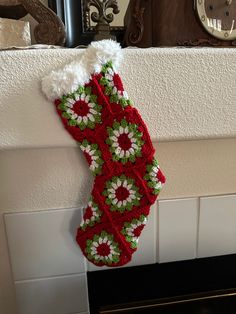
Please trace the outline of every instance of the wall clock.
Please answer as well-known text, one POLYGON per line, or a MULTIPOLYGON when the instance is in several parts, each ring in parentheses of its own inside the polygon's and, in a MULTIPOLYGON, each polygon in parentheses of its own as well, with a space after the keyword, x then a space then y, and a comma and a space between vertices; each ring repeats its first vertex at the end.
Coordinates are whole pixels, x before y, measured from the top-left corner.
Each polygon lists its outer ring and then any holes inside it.
POLYGON ((140 47, 163 46, 215 46, 236 47, 236 0, 145 0, 130 0, 125 19, 125 29, 126 29, 124 41, 125 45, 134 45, 140 47))
POLYGON ((201 23, 207 32, 213 36, 221 40, 236 40, 236 0, 195 0, 195 7, 199 18, 201 23))

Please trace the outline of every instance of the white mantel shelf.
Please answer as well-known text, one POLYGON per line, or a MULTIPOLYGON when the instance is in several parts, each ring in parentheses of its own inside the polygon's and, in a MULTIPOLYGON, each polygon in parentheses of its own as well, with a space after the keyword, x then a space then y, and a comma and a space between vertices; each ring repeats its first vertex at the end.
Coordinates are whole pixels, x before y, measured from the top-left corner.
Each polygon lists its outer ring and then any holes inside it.
MULTIPOLYGON (((123 64, 120 71, 125 88, 147 124, 153 141, 168 141, 236 137, 236 49, 224 48, 151 48, 149 49, 125 49, 123 64)), ((0 149, 59 147, 72 147, 77 145, 64 130, 55 112, 54 106, 46 100, 41 91, 41 78, 52 70, 60 67, 76 58, 80 58, 82 50, 70 49, 47 49, 43 50, 0 51, 0 149)))

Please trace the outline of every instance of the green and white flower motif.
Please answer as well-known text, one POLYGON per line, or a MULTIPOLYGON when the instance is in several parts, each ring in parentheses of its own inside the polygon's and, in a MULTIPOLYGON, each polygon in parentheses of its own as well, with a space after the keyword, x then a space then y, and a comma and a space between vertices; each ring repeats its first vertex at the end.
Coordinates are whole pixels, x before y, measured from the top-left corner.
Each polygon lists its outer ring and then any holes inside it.
POLYGON ((142 138, 143 133, 138 131, 138 125, 127 122, 126 119, 122 119, 120 123, 116 121, 113 124, 112 128, 108 127, 107 132, 109 136, 105 142, 110 146, 110 152, 112 153, 112 157, 113 161, 121 161, 122 163, 131 162, 136 162, 136 157, 140 157, 142 156, 141 152, 144 142, 142 138))
POLYGON ((138 191, 139 189, 135 184, 135 180, 124 175, 123 175, 119 177, 114 176, 111 180, 106 182, 106 187, 104 191, 103 190, 103 195, 106 196, 106 204, 110 205, 110 210, 112 211, 116 211, 123 212, 126 210, 131 211, 134 205, 135 206, 139 206, 140 204, 140 200, 142 196, 138 191))
POLYGON ((105 86, 105 94, 110 96, 110 99, 111 103, 118 103, 123 107, 125 107, 132 104, 133 103, 129 100, 127 92, 125 91, 118 90, 116 86, 116 80, 118 76, 114 71, 112 62, 111 61, 102 66, 102 72, 104 75, 100 80, 100 84, 105 86))
POLYGON ((146 174, 144 177, 144 178, 147 182, 148 186, 153 189, 153 194, 157 195, 159 194, 163 184, 162 183, 162 182, 158 180, 159 165, 157 160, 154 157, 152 164, 148 164, 146 167, 146 174))
POLYGON ((94 202, 92 197, 91 196, 89 203, 88 201, 88 206, 86 209, 85 213, 81 222, 80 226, 84 231, 88 226, 90 227, 94 226, 95 223, 100 221, 100 217, 102 216, 102 211, 99 210, 98 205, 94 202))
POLYGON ((139 238, 142 231, 147 222, 147 218, 145 215, 141 215, 138 219, 134 219, 130 222, 125 222, 121 232, 125 237, 128 243, 129 242, 130 243, 130 247, 133 249, 136 249, 138 244, 139 238))
POLYGON ((92 240, 87 240, 86 245, 86 251, 88 259, 95 262, 96 263, 102 262, 109 265, 118 263, 120 259, 120 255, 121 251, 120 251, 118 243, 114 241, 114 237, 113 235, 106 232, 107 231, 102 231, 101 234, 95 234, 92 240))
POLYGON ((87 141, 88 140, 83 140, 83 141, 80 146, 81 150, 82 150, 89 165, 89 167, 93 174, 96 175, 100 174, 102 169, 102 166, 104 162, 101 157, 101 152, 98 148, 98 146, 97 144, 93 144, 87 141))
POLYGON ((68 120, 68 124, 72 126, 78 126, 82 131, 86 128, 94 129, 97 123, 101 123, 101 111, 102 107, 97 104, 97 96, 91 93, 91 87, 79 87, 79 89, 73 93, 62 97, 61 102, 58 107, 62 112, 63 110, 62 116, 68 120))

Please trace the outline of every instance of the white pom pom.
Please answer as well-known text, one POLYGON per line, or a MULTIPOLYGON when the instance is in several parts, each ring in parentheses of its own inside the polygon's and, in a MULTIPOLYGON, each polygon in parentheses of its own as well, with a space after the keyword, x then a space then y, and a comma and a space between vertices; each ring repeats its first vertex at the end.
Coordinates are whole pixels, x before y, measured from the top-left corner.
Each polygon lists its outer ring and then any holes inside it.
POLYGON ((88 83, 90 78, 92 74, 100 72, 104 63, 111 61, 115 69, 119 67, 122 57, 122 53, 121 49, 120 44, 112 40, 101 40, 103 41, 94 42, 86 49, 80 61, 74 61, 63 68, 52 72, 42 80, 42 90, 46 96, 50 100, 54 100, 60 98, 64 95, 71 93, 77 90, 79 86, 88 83))

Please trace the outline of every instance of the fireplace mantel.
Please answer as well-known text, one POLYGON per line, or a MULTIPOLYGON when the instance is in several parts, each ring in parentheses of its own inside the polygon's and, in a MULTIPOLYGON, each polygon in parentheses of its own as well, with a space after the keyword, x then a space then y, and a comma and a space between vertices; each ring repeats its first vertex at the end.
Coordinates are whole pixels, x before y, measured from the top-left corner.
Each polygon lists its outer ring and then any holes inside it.
MULTIPOLYGON (((236 53, 234 49, 196 48, 161 48, 139 49, 131 49, 125 49, 124 60, 120 71, 126 89, 148 125, 153 141, 168 141, 236 137, 236 53)), ((1 76, 0 93, 1 97, 0 102, 1 125, 0 130, 0 149, 59 147, 72 147, 76 144, 63 129, 56 116, 52 105, 44 97, 41 91, 41 79, 52 70, 60 67, 76 58, 80 58, 83 50, 67 49, 42 49, 40 50, 2 51, 0 62, 1 76)))

